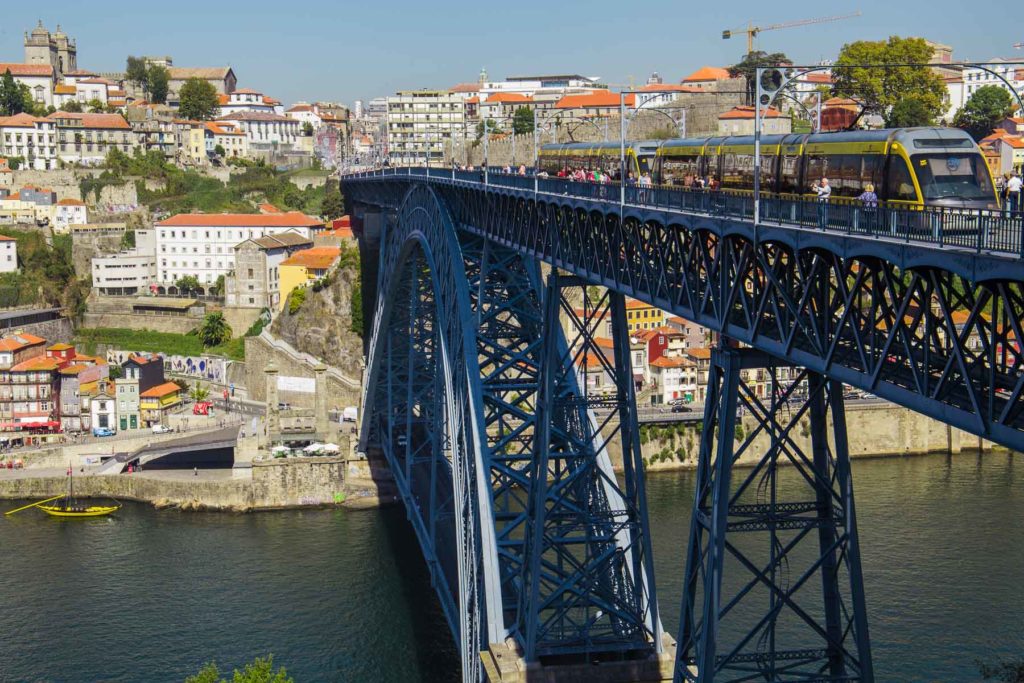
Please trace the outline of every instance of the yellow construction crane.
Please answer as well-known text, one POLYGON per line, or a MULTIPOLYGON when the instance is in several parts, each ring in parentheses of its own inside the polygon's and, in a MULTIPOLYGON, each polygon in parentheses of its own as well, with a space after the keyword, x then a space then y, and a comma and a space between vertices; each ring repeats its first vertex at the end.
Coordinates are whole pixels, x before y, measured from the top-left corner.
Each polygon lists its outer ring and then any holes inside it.
POLYGON ((753 45, 755 37, 762 32, 837 21, 858 17, 862 14, 858 11, 851 14, 814 18, 774 24, 763 26, 756 26, 750 21, 746 28, 742 28, 722 31, 722 39, 729 39, 735 34, 745 33, 747 36, 747 54, 753 52, 753 45))

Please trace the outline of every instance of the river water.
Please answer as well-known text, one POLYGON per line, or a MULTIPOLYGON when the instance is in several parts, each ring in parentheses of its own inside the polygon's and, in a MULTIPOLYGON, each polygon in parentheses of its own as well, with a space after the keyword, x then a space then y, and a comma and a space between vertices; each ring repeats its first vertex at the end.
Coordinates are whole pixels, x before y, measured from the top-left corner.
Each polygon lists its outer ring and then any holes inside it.
MULTIPOLYGON (((0 521, 0 682, 108 683, 181 681, 211 658, 226 669, 271 651, 300 683, 333 681, 434 682, 458 680, 457 659, 413 536, 400 508, 365 511, 295 511, 241 515, 163 511, 129 503, 114 519, 59 521, 32 510, 0 521)), ((877 681, 977 681, 977 658, 988 660, 1024 655, 1024 459, 1019 455, 962 455, 856 461, 854 475, 877 681)), ((693 485, 692 472, 651 475, 648 488, 659 594, 666 629, 675 634, 693 485)))

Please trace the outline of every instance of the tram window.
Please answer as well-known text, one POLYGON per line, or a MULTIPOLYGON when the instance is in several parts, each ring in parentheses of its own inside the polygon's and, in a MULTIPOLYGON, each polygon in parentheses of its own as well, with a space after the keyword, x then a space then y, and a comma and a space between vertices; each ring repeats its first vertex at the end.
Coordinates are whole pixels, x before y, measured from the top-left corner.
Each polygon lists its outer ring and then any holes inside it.
POLYGON ((802 192, 802 188, 799 185, 799 180, 801 156, 797 155, 785 155, 782 160, 779 185, 776 191, 785 194, 798 194, 802 192))
POLYGON ((725 153, 722 157, 720 182, 722 187, 728 189, 753 189, 754 156, 750 154, 725 153))
POLYGON ((943 153, 939 154, 917 155, 913 157, 915 170, 923 193, 926 200, 949 198, 968 200, 993 200, 994 194, 988 172, 984 165, 983 158, 977 153, 943 153))
POLYGON ((805 180, 807 187, 804 191, 809 191, 812 186, 823 178, 828 178, 831 182, 835 169, 835 157, 820 155, 808 155, 805 180))
POLYGON ((905 161, 901 156, 890 155, 889 160, 890 161, 886 189, 886 196, 888 200, 905 201, 917 201, 917 196, 914 187, 912 177, 905 161))
POLYGON ((668 185, 683 185, 687 183, 687 178, 691 179, 695 176, 699 174, 699 155, 694 155, 662 157, 661 176, 660 183, 668 185))
POLYGON ((761 160, 761 187, 762 191, 769 192, 775 191, 774 182, 775 184, 775 166, 778 155, 762 155, 761 160))

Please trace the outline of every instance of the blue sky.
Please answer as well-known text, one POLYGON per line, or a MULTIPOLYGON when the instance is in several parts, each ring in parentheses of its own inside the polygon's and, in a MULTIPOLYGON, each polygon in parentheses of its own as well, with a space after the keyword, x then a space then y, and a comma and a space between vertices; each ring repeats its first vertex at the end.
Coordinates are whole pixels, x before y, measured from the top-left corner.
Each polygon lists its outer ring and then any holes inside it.
POLYGON ((40 18, 51 31, 58 22, 78 41, 80 66, 102 71, 122 69, 127 55, 171 55, 178 66, 232 65, 242 87, 253 87, 289 103, 302 99, 351 102, 418 87, 447 87, 461 81, 474 81, 483 66, 492 78, 540 73, 579 73, 601 77, 611 83, 627 83, 631 75, 640 84, 655 70, 671 83, 704 64, 725 65, 737 62, 746 47, 744 36, 722 41, 721 30, 743 26, 749 20, 764 24, 861 11, 863 16, 841 22, 763 33, 758 42, 761 49, 786 52, 798 64, 834 57, 844 42, 898 35, 918 35, 954 46, 956 59, 984 60, 997 56, 1024 56, 1011 45, 1024 39, 1015 21, 993 21, 981 3, 958 0, 933 0, 928 3, 899 0, 840 0, 836 2, 681 0, 513 0, 484 2, 395 0, 334 0, 219 2, 215 0, 145 3, 110 0, 101 4, 70 0, 50 0, 38 3, 8 3, 0 29, 0 61, 21 61, 23 36, 40 18))

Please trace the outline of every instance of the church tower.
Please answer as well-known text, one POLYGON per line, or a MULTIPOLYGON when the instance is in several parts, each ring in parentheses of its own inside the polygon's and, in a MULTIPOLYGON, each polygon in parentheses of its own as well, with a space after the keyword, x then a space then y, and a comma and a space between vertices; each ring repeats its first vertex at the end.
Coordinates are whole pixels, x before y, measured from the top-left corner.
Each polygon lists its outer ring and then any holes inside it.
POLYGON ((40 21, 30 34, 26 32, 24 41, 25 55, 24 63, 28 64, 39 65, 49 64, 57 70, 56 57, 56 52, 53 48, 49 32, 40 21))

